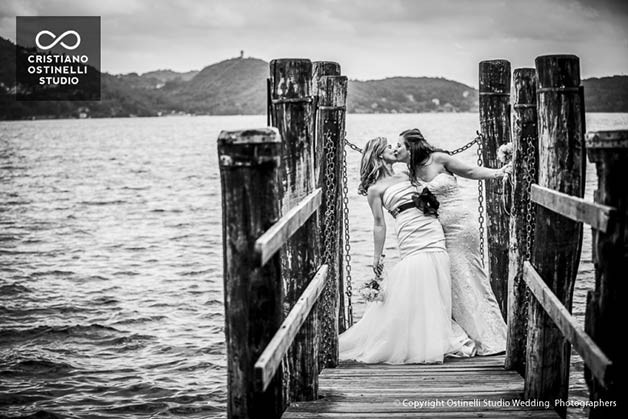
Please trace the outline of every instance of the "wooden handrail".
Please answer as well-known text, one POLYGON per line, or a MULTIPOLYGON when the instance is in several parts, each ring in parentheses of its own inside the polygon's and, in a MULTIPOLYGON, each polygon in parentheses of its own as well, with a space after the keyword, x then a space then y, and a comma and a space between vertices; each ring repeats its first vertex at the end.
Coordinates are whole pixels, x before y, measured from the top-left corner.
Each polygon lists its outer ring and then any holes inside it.
POLYGON ((531 189, 531 200, 536 203, 549 209, 572 220, 586 223, 598 231, 607 232, 608 227, 615 211, 612 207, 592 202, 589 202, 582 198, 576 197, 534 184, 531 189))
POLYGON ((322 201, 322 189, 318 188, 301 200, 297 205, 284 215, 256 240, 255 244, 256 260, 259 261, 259 266, 263 266, 286 242, 310 217, 320 206, 322 201))
POLYGON ((255 384, 257 391, 264 391, 268 386, 283 358, 316 302, 321 294, 326 282, 328 271, 328 265, 322 265, 301 296, 289 313, 254 365, 255 373, 255 384))
POLYGON ((610 371, 612 367, 612 363, 599 347, 588 335, 582 328, 577 325, 575 319, 567 310, 541 277, 531 263, 527 261, 524 264, 524 273, 523 277, 531 291, 543 308, 565 337, 575 348, 598 381, 603 385, 607 386, 611 378, 610 371))

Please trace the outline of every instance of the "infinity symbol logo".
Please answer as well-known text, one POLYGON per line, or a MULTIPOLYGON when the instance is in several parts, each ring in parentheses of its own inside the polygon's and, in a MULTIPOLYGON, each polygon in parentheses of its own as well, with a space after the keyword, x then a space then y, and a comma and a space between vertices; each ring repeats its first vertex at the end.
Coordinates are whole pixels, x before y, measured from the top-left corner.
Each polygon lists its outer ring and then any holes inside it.
POLYGON ((74 50, 80 45, 81 41, 81 37, 77 32, 73 30, 69 30, 63 33, 58 37, 53 33, 47 30, 42 30, 36 35, 35 42, 38 48, 44 50, 48 50, 54 47, 59 43, 65 48, 69 50, 74 50), (66 37, 74 34, 76 40, 74 44, 70 46, 61 41, 66 37), (43 45, 39 42, 42 35, 46 35, 52 38, 53 42, 47 45, 43 45))

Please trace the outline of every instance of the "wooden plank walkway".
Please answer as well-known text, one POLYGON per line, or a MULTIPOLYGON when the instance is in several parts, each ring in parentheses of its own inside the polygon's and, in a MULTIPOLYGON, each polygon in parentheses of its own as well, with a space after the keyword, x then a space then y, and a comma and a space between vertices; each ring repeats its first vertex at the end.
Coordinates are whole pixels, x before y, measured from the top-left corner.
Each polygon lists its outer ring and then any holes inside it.
POLYGON ((504 356, 477 357, 469 359, 447 359, 443 365, 400 365, 345 363, 334 369, 324 369, 319 376, 319 401, 293 402, 283 414, 283 419, 330 418, 521 418, 560 418, 553 408, 516 406, 514 402, 523 399, 524 380, 517 372, 504 370, 504 356))

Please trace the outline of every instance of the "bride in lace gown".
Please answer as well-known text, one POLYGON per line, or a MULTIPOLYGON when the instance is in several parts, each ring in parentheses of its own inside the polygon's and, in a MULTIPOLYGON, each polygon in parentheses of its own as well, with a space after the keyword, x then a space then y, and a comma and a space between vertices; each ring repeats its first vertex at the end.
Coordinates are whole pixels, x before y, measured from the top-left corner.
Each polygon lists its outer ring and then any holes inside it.
MULTIPOLYGON (((372 363, 404 364, 409 363, 442 363, 445 356, 473 356, 475 349, 474 344, 459 326, 451 320, 451 286, 448 254, 445 247, 445 237, 441 226, 436 217, 425 214, 415 207, 402 210, 396 215, 395 224, 401 259, 399 263, 388 273, 381 286, 384 293, 384 301, 370 303, 359 321, 339 336, 340 359, 372 363)), ((362 160, 360 193, 367 195, 374 217, 374 236, 375 246, 374 269, 379 269, 386 231, 382 207, 390 210, 398 209, 400 205, 411 202, 411 195, 417 191, 410 181, 407 173, 395 174, 392 170, 392 164, 396 159, 392 149, 384 138, 377 138, 369 141, 365 147, 362 160)))
POLYGON ((504 176, 507 168, 493 169, 467 165, 452 157, 447 153, 436 149, 429 144, 418 129, 413 129, 402 132, 395 153, 398 159, 408 163, 410 174, 419 188, 427 187, 437 198, 440 203, 439 211, 439 219, 445 233, 447 248, 451 262, 451 269, 453 304, 452 309, 454 319, 476 343, 477 355, 491 355, 505 351, 506 343, 506 326, 482 262, 479 250, 479 236, 476 215, 465 203, 458 187, 456 175, 472 179, 498 179, 504 176))

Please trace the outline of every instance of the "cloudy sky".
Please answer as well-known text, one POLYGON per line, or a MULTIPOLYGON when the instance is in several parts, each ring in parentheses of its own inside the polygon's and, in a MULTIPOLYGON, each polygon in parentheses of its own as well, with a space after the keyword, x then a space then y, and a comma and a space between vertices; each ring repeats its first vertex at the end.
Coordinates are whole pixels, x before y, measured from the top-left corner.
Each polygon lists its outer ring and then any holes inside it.
POLYGON ((15 16, 97 15, 102 17, 102 69, 110 73, 142 72, 163 68, 181 71, 196 69, 238 55, 241 49, 248 56, 269 60, 282 57, 305 57, 314 60, 333 60, 341 63, 344 74, 356 79, 373 79, 394 76, 440 76, 477 86, 477 63, 483 59, 504 58, 510 60, 514 68, 534 65, 535 56, 554 53, 571 53, 580 56, 583 77, 628 74, 628 0, 439 0, 152 0, 0 0, 0 36, 15 41, 15 16))

